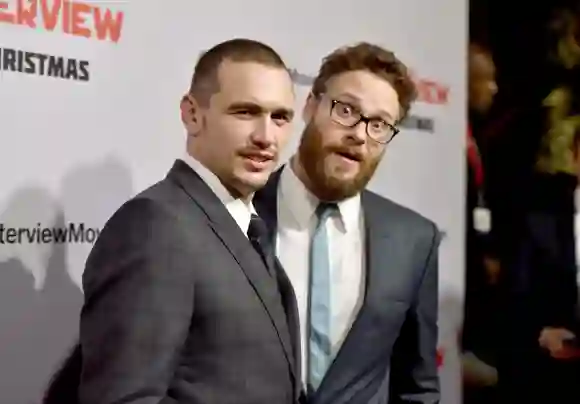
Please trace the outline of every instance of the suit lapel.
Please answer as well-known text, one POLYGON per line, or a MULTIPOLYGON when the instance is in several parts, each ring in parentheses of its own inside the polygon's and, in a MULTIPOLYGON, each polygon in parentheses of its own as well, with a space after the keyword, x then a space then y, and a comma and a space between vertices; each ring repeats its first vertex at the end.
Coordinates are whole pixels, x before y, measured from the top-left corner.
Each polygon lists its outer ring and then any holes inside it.
MULTIPOLYGON (((290 281, 283 267, 280 262, 276 259, 278 268, 277 274, 290 335, 292 343, 294 356, 294 362, 297 376, 296 383, 297 393, 301 388, 301 382, 300 378, 301 366, 300 325, 296 297, 290 281)), ((270 232, 270 242, 276 245, 277 222, 277 210, 278 202, 277 198, 279 181, 283 167, 271 175, 267 184, 255 194, 254 201, 254 206, 258 214, 266 223, 270 232)))
POLYGON ((276 330, 292 372, 295 377, 294 360, 292 353, 292 346, 289 331, 276 280, 269 275, 261 259, 228 211, 220 200, 194 171, 184 162, 177 160, 168 175, 169 179, 175 181, 205 213, 212 228, 218 237, 236 260, 260 299, 276 330))
POLYGON ((389 241, 390 232, 385 224, 389 220, 384 218, 389 212, 380 211, 378 204, 374 203, 372 194, 364 190, 361 196, 365 227, 365 252, 366 256, 364 300, 360 310, 351 328, 313 399, 313 403, 347 404, 348 398, 341 392, 358 381, 360 386, 364 385, 365 372, 369 372, 369 362, 380 357, 381 346, 380 342, 383 331, 377 323, 384 308, 384 300, 382 294, 385 284, 388 284, 389 268, 385 267, 386 257, 391 257, 395 254, 394 249, 398 247, 389 241))
POLYGON ((297 377, 296 380, 296 391, 299 392, 301 383, 301 378, 300 374, 301 370, 301 358, 300 335, 300 327, 297 303, 293 287, 284 269, 278 260, 276 260, 278 281, 280 286, 280 291, 285 312, 294 356, 294 364, 297 377))

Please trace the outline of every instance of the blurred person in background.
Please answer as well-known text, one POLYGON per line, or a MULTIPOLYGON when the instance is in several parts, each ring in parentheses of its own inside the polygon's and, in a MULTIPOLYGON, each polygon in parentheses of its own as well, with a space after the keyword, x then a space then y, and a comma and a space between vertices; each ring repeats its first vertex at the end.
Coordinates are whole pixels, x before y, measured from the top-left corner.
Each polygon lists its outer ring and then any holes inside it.
POLYGON ((493 340, 495 305, 493 289, 499 273, 499 261, 490 255, 490 246, 487 240, 491 225, 491 217, 485 201, 485 172, 481 146, 484 139, 481 138, 481 129, 491 107, 497 91, 495 65, 490 51, 481 45, 473 43, 469 46, 468 61, 468 78, 469 124, 467 136, 467 161, 466 230, 466 289, 464 323, 462 335, 463 357, 463 371, 465 403, 488 402, 490 393, 488 388, 496 384, 497 373, 493 365, 493 340))
POLYGON ((571 144, 578 113, 578 66, 576 17, 571 12, 563 12, 550 21, 550 36, 545 36, 550 47, 545 49, 545 60, 537 59, 534 68, 544 72, 528 85, 536 88, 538 97, 523 101, 518 111, 498 136, 490 156, 490 205, 492 209, 494 242, 502 262, 500 285, 502 306, 501 315, 501 350, 498 359, 498 384, 501 402, 512 403, 515 396, 519 402, 569 402, 564 395, 554 396, 555 392, 561 391, 562 381, 568 377, 566 369, 547 355, 539 346, 538 339, 544 327, 569 321, 566 307, 570 308, 570 294, 565 291, 574 286, 575 260, 575 247, 573 231, 574 215, 574 192, 577 182, 571 144), (557 63, 548 64, 549 56, 557 63))
MULTIPOLYGON (((552 396, 562 397, 561 401, 574 399, 576 403, 580 401, 580 390, 576 384, 580 379, 580 303, 578 299, 579 273, 577 267, 575 272, 569 271, 558 271, 558 262, 563 252, 557 250, 553 250, 551 273, 558 285, 552 285, 558 288, 558 299, 553 302, 552 316, 541 331, 538 341, 540 345, 552 359, 557 361, 560 371, 556 373, 555 382, 550 387, 552 396)), ((572 149, 577 177, 580 183, 580 124, 576 129, 572 149)), ((578 234, 575 234, 576 244, 578 244, 578 234)))

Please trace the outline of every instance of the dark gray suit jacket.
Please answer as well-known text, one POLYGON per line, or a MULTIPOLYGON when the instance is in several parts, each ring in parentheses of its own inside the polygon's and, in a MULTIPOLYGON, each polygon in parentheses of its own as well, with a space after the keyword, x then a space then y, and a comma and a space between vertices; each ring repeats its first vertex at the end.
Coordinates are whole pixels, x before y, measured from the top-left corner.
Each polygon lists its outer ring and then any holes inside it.
POLYGON ((82 354, 82 371, 78 391, 80 404, 170 404, 291 404, 297 401, 300 387, 298 330, 295 298, 284 275, 278 280, 268 272, 263 262, 225 207, 198 175, 183 162, 178 160, 166 178, 123 205, 107 223, 88 259, 83 277, 85 301, 81 316, 80 343, 82 354), (281 281, 282 298, 277 285, 281 281))
MULTIPOLYGON (((333 364, 332 364, 315 395, 308 400, 312 404, 373 404, 416 403, 429 404, 440 403, 439 381, 436 362, 438 303, 438 248, 440 237, 435 224, 412 211, 369 191, 363 191, 362 204, 366 229, 366 287, 363 305, 333 364)), ((254 204, 259 215, 268 222, 274 234, 277 224, 277 196, 278 184, 282 168, 272 175, 268 184, 255 195, 254 204)))

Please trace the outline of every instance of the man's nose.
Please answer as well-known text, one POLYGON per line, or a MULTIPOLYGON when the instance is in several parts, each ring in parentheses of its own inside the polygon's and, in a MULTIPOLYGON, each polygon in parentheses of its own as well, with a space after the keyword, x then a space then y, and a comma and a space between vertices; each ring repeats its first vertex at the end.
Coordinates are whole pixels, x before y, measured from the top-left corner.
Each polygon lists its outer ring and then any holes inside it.
POLYGON ((256 125, 251 137, 253 142, 265 148, 271 145, 276 141, 274 133, 275 127, 274 129, 275 124, 272 120, 270 116, 264 116, 256 120, 256 125))
POLYGON ((349 130, 349 138, 351 138, 357 144, 363 144, 366 142, 367 138, 367 123, 363 121, 361 121, 349 130))

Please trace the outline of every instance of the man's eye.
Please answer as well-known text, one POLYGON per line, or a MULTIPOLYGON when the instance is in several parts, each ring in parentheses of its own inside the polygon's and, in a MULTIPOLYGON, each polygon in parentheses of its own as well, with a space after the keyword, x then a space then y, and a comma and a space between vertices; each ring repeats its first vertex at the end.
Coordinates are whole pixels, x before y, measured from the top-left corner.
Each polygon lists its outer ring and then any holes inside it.
POLYGON ((260 113, 262 112, 249 109, 240 109, 242 110, 237 110, 233 112, 233 115, 239 119, 251 119, 255 118, 260 115, 260 113))
POLYGON ((345 105, 340 107, 340 111, 344 114, 351 114, 352 112, 352 108, 349 106, 348 106, 345 105))
POLYGON ((272 119, 276 121, 290 122, 291 121, 290 117, 286 114, 272 114, 272 119))
POLYGON ((371 123, 372 128, 375 130, 382 130, 388 125, 382 120, 372 120, 371 123))
POLYGON ((336 111, 338 115, 345 117, 346 117, 350 116, 354 114, 354 108, 351 106, 347 104, 339 103, 336 107, 336 111))

